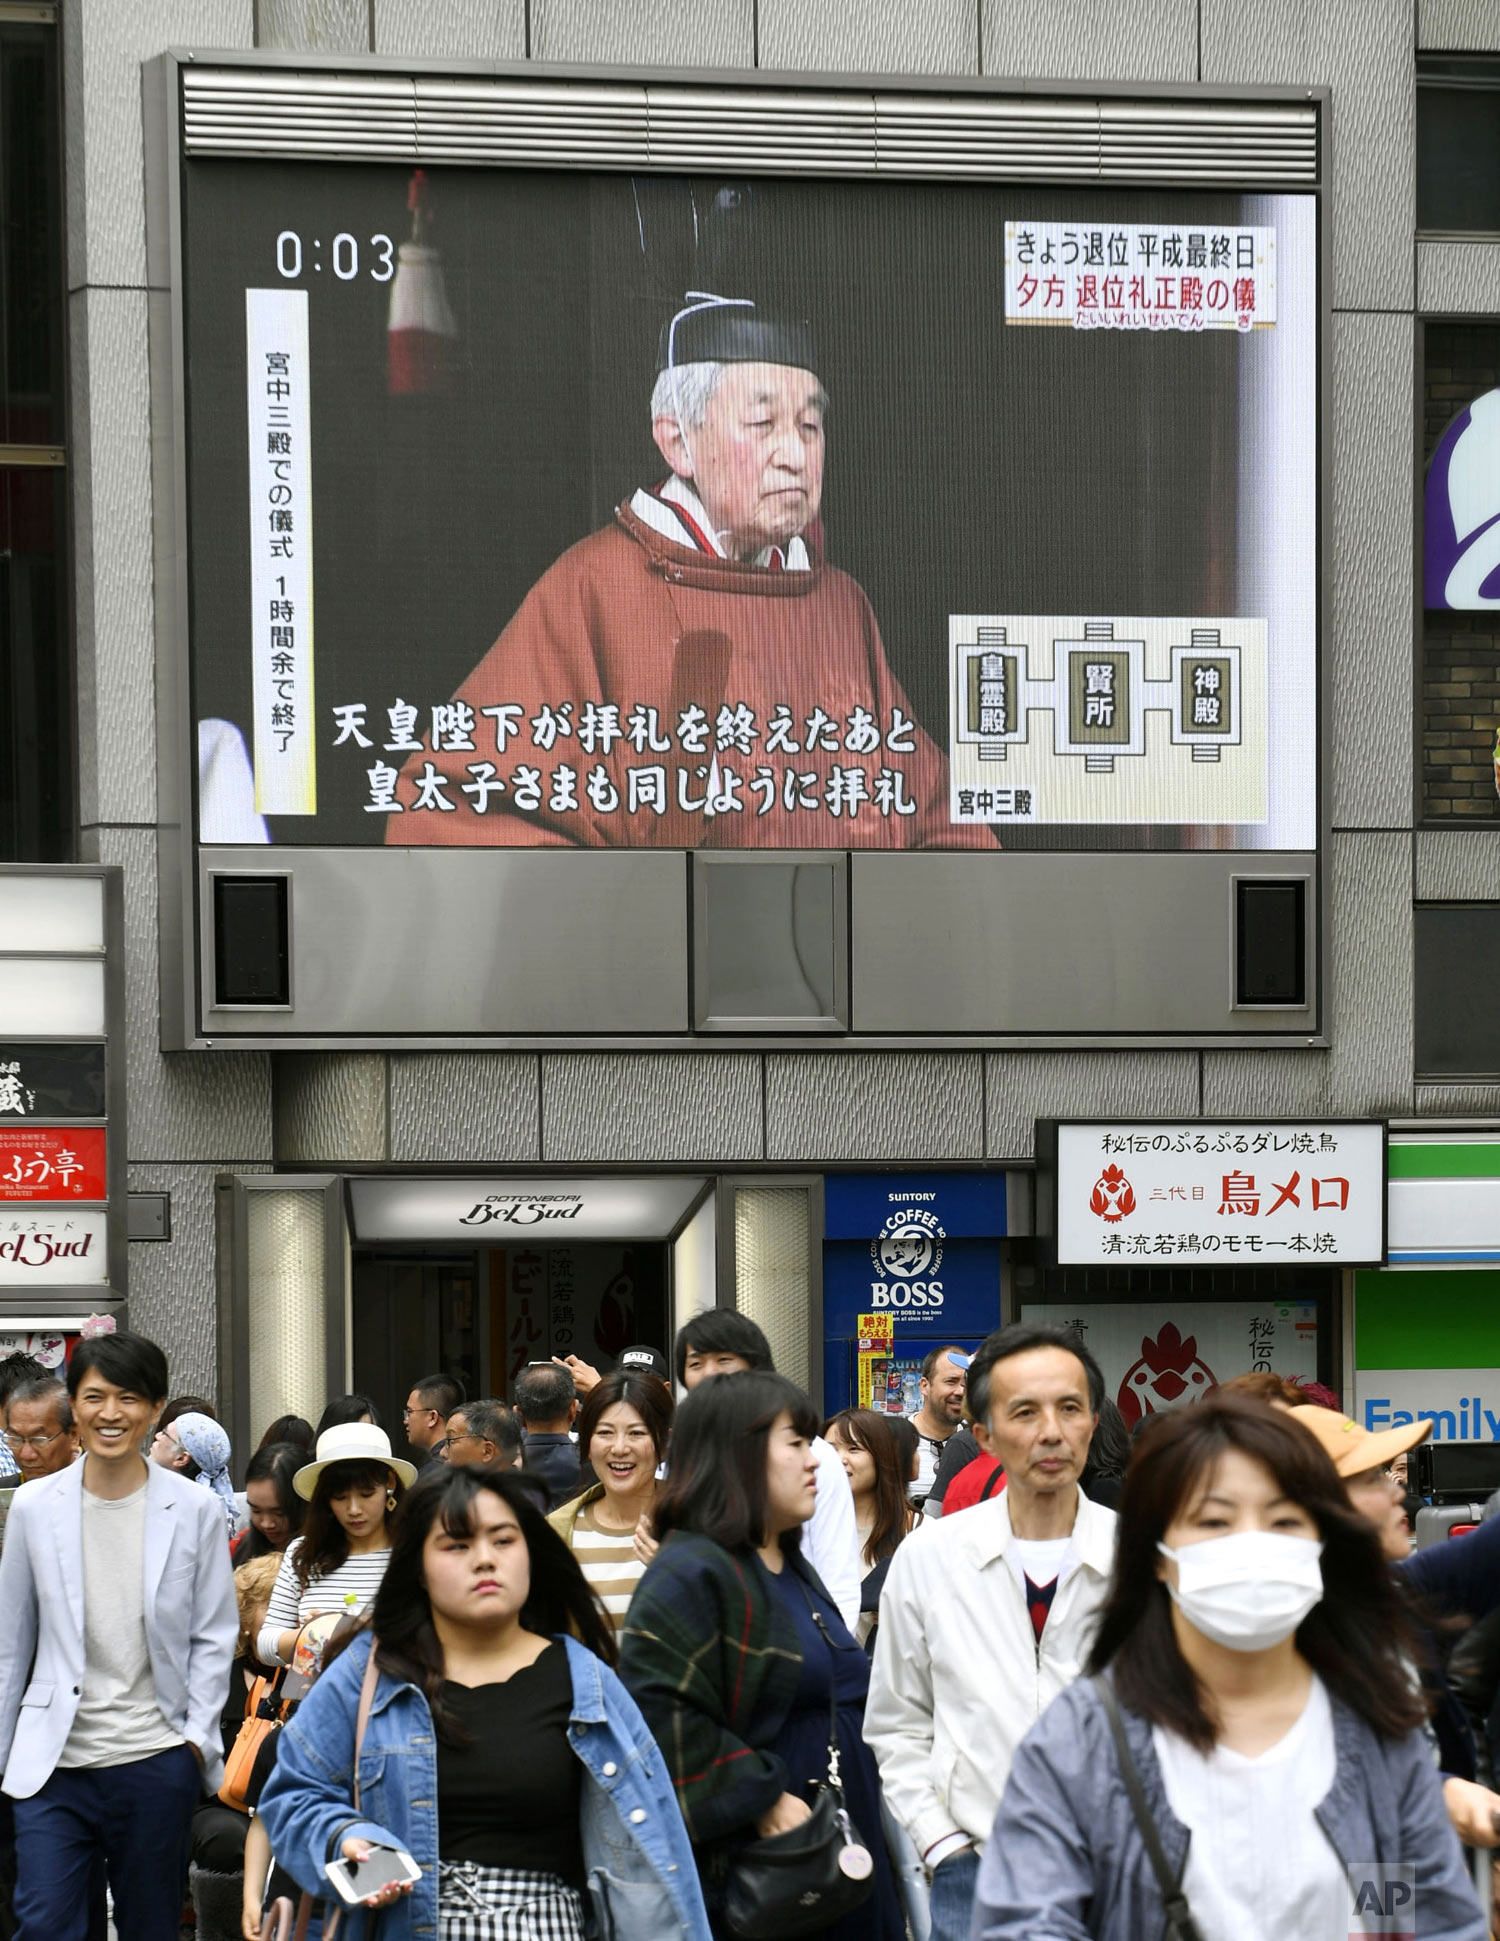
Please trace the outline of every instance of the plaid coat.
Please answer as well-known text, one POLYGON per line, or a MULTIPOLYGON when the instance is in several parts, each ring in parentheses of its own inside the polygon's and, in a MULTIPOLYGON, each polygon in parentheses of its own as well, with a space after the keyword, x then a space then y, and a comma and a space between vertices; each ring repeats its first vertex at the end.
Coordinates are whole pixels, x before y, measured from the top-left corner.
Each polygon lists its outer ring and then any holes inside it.
MULTIPOLYGON (((733 1853, 754 1835, 754 1823, 788 1788, 788 1770, 774 1749, 797 1689, 802 1661, 795 1628, 778 1600, 769 1594, 753 1552, 729 1550, 708 1538, 678 1531, 668 1539, 635 1590, 621 1638, 620 1676, 638 1705, 664 1757, 706 1886, 717 1886, 733 1853)), ((787 1551, 787 1566, 817 1584, 817 1577, 795 1551, 787 1551)))

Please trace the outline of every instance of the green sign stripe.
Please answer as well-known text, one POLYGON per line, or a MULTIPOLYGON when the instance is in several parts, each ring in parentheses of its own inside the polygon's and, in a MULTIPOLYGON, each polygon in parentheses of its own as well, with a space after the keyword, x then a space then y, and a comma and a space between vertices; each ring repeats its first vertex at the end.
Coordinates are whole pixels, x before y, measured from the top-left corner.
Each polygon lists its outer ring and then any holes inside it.
POLYGON ((1396 1272, 1362 1271, 1356 1275, 1356 1362, 1361 1370, 1484 1367, 1500 1367, 1500 1271, 1446 1272, 1434 1269, 1396 1272))
POLYGON ((1388 1175, 1391 1179, 1487 1177, 1500 1178, 1500 1140, 1479 1143, 1443 1142, 1400 1144, 1392 1141, 1388 1149, 1388 1175))

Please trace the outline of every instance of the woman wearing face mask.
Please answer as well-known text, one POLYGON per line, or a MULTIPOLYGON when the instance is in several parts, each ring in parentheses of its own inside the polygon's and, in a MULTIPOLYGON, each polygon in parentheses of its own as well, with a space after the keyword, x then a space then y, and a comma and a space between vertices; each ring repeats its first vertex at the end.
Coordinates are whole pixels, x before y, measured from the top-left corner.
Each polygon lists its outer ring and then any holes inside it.
POLYGON ((617 1632, 622 1628, 631 1598, 645 1567, 634 1543, 639 1525, 650 1518, 656 1494, 656 1473, 665 1457, 674 1407, 668 1384, 652 1374, 626 1368, 601 1377, 587 1395, 578 1419, 578 1448, 597 1480, 588 1489, 552 1513, 548 1520, 570 1548, 617 1632))
POLYGON ((416 1478, 413 1464, 392 1456, 386 1432, 371 1425, 348 1424, 324 1432, 318 1439, 317 1459, 294 1472, 294 1489, 309 1505, 303 1533, 288 1543, 256 1648, 262 1661, 291 1663, 300 1628, 313 1616, 336 1611, 357 1617, 374 1599, 390 1557, 390 1524, 405 1489, 416 1478))
POLYGON ((688 1845, 661 1754, 611 1666, 615 1640, 566 1545, 547 1527, 524 1480, 513 1472, 438 1465, 412 1490, 368 1628, 331 1662, 288 1726, 259 1808, 276 1853, 310 1893, 320 1891, 329 1855, 360 1859, 375 1844, 404 1848, 424 1870, 412 1889, 389 1889, 367 1904, 385 1907, 377 1928, 362 1907, 339 1930, 352 1941, 378 1931, 381 1941, 520 1941, 583 1941, 587 1904, 594 1904, 588 1932, 620 1941, 710 1941, 688 1845), (369 1711, 358 1756, 358 1807, 350 1787, 363 1691, 369 1711))
POLYGON ((1413 1868, 1415 1933, 1455 1941, 1485 1941, 1488 1932, 1446 1815, 1423 1731, 1423 1707, 1406 1671, 1411 1633, 1370 1525, 1354 1513, 1327 1455, 1283 1413, 1233 1397, 1213 1397, 1152 1419, 1138 1439, 1121 1501, 1115 1574, 1086 1677, 1060 1695, 1020 1745, 981 1865, 975 1908, 974 1941, 1138 1940, 1163 1934, 1169 1899, 1180 1894, 1202 1941, 1271 1936, 1319 1941, 1355 1932, 1355 1895, 1371 1863, 1413 1868), (1140 1779, 1137 1810, 1122 1758, 1140 1779), (1117 1706, 1123 1757, 1110 1719, 1117 1706))

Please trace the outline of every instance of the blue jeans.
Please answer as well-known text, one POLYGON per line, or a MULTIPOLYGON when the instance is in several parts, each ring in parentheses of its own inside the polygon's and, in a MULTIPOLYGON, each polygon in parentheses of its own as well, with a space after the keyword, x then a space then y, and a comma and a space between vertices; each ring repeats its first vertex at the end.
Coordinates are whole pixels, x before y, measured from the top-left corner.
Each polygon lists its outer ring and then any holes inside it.
POLYGON ((930 1941, 969 1941, 973 1905, 979 1867, 979 1855, 971 1849, 957 1853, 941 1863, 930 1878, 930 1941))
POLYGON ((85 1941, 89 1931, 90 1885, 97 1859, 102 1857, 114 1899, 116 1932, 132 1941, 177 1941, 184 1900, 192 1818, 200 1796, 200 1770, 191 1750, 185 1745, 128 1764, 102 1768, 57 1769, 34 1797, 13 1801, 18 1867, 16 1941, 85 1941))

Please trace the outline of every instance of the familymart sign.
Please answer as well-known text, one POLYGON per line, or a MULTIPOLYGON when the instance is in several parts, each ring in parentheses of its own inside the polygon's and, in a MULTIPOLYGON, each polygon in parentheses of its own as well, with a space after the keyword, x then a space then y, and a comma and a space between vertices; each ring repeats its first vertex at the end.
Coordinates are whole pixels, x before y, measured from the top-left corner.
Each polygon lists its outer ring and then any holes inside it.
POLYGON ((1388 1271, 1358 1273, 1355 1278, 1355 1352, 1354 1415, 1371 1431, 1431 1418, 1435 1440, 1500 1442, 1500 1134, 1391 1132, 1388 1150, 1388 1271))

